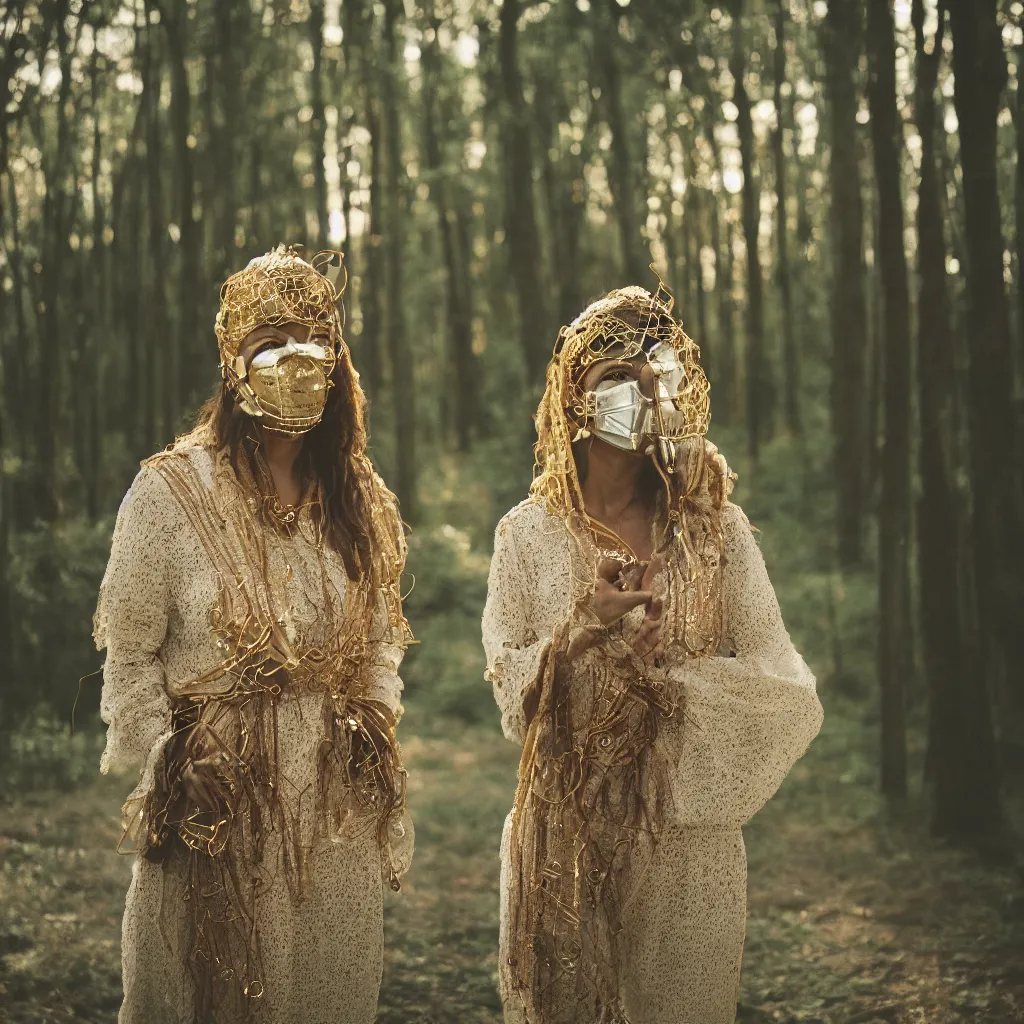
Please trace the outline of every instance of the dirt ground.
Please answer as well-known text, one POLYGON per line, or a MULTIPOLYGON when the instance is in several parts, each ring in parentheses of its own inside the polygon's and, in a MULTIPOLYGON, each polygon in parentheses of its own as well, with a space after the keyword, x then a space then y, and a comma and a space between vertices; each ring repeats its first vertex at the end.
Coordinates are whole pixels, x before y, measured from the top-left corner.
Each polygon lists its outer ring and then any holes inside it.
MULTIPOLYGON (((888 809, 873 795, 872 730, 829 713, 823 734, 774 799, 746 830, 750 870, 749 920, 739 1018, 745 1024, 779 1021, 830 1024, 939 1024, 1024 1021, 1024 877, 1012 864, 987 863, 935 843, 927 836, 920 801, 888 809)), ((501 1019, 495 988, 496 961, 498 842, 513 786, 517 752, 490 730, 438 729, 412 713, 404 735, 417 831, 417 859, 400 896, 387 900, 387 952, 379 1024, 493 1024, 501 1019)), ((130 864, 115 853, 119 801, 129 787, 126 779, 99 779, 61 794, 43 790, 3 794, 0 810, 0 1022, 114 1022, 119 1001, 119 925, 130 864)))

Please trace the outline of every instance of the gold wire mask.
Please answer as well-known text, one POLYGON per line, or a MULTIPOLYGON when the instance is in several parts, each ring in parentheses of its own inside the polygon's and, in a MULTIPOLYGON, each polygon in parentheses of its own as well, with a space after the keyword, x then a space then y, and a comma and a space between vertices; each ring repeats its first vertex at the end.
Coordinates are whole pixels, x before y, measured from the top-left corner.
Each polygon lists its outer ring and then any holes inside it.
POLYGON ((317 424, 322 417, 331 383, 330 376, 336 363, 334 348, 314 343, 301 343, 288 336, 286 343, 263 349, 255 354, 247 369, 241 357, 236 357, 238 379, 235 386, 241 406, 248 414, 261 418, 266 428, 283 433, 296 434, 305 432, 317 424))
POLYGON ((343 342, 339 300, 345 284, 342 254, 328 250, 316 254, 310 263, 301 258, 292 246, 281 246, 251 261, 245 269, 229 277, 221 289, 221 302, 215 326, 221 358, 222 377, 235 392, 242 408, 271 429, 291 434, 304 432, 320 421, 330 385, 329 379, 343 342), (303 344, 289 338, 285 346, 258 353, 248 368, 239 351, 246 337, 261 325, 279 326, 291 323, 308 326, 311 338, 326 339, 326 344, 303 344))

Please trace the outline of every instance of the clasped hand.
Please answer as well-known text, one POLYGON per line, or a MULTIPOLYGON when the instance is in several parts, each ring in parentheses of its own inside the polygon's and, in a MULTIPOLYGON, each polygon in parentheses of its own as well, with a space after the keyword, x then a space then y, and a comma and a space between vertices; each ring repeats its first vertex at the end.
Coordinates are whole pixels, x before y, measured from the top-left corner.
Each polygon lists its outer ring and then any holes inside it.
POLYGON ((664 558, 656 554, 649 562, 635 564, 627 568, 622 562, 614 559, 604 559, 598 565, 596 587, 589 607, 604 626, 608 626, 618 621, 635 607, 645 606, 644 620, 630 642, 638 656, 646 662, 659 657, 663 650, 664 623, 662 602, 655 597, 652 590, 653 580, 664 567, 664 558))

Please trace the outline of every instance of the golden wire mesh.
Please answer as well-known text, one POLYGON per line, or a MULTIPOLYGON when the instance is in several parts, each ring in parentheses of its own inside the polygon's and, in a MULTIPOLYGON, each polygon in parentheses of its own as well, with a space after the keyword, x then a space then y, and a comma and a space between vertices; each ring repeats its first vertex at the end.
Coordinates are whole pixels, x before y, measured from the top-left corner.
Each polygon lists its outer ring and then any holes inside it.
POLYGON ((573 439, 591 412, 581 384, 588 368, 596 361, 611 357, 629 359, 642 353, 651 353, 662 342, 676 351, 683 370, 683 383, 676 397, 672 436, 677 441, 705 436, 710 426, 710 385, 700 363, 700 348, 684 331, 681 323, 672 316, 674 300, 660 280, 654 294, 639 286, 618 288, 590 305, 569 325, 561 329, 547 372, 545 391, 536 415, 538 439, 535 449, 536 470, 530 493, 543 500, 552 511, 564 515, 582 505, 572 448, 573 439))
POLYGON ((245 337, 257 327, 292 322, 309 326, 312 331, 330 334, 332 347, 342 344, 342 326, 339 301, 346 284, 341 253, 330 250, 319 251, 309 263, 299 255, 294 246, 279 245, 268 253, 254 259, 242 270, 230 276, 220 290, 220 308, 214 324, 223 367, 234 360, 245 337), (322 271, 337 267, 340 288, 322 271))
POLYGON ((586 371, 595 361, 611 357, 627 360, 641 354, 650 354, 662 343, 676 351, 684 372, 685 385, 676 399, 677 421, 685 426, 673 436, 675 440, 706 435, 710 424, 710 387, 700 363, 699 347, 684 331, 680 322, 672 317, 673 298, 659 283, 659 290, 653 295, 641 287, 633 286, 615 290, 593 303, 560 333, 554 352, 565 371, 567 407, 580 422, 588 412, 581 383, 586 371))

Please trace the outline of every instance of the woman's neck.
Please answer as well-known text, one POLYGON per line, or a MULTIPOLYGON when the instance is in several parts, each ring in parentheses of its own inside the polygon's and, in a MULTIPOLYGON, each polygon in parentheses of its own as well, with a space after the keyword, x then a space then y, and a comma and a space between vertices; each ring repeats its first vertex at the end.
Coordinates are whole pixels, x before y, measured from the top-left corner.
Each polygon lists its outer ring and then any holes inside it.
POLYGON ((295 472, 297 458, 302 449, 303 435, 283 435, 264 430, 261 439, 261 450, 273 480, 279 501, 284 505, 297 505, 301 498, 301 484, 295 472))
POLYGON ((635 503, 642 501, 640 483, 645 457, 639 453, 620 450, 596 439, 588 452, 586 478, 581 488, 586 514, 605 523, 615 523, 635 503))

